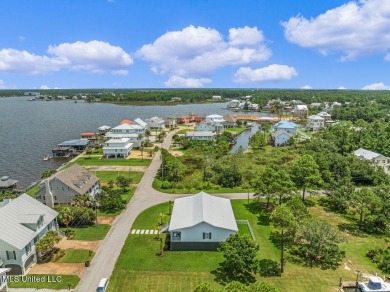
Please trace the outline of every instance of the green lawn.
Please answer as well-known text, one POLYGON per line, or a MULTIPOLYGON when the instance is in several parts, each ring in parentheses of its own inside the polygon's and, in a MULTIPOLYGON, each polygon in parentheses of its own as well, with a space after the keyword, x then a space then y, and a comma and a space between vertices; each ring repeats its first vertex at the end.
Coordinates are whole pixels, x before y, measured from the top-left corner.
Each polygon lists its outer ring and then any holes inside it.
POLYGON ((9 281, 8 284, 9 288, 25 288, 48 289, 52 289, 56 290, 63 289, 68 289, 70 284, 70 288, 73 289, 76 287, 80 280, 80 278, 76 275, 60 275, 28 274, 27 277, 38 277, 44 281, 38 283, 37 281, 28 282, 26 278, 22 278, 22 276, 10 276, 14 280, 18 279, 19 281, 18 283, 9 281))
POLYGON ((246 127, 237 127, 233 128, 227 128, 223 131, 235 133, 238 135, 247 129, 246 127))
POLYGON ((75 163, 76 163, 83 166, 98 166, 102 165, 117 166, 149 166, 151 162, 151 159, 144 158, 142 162, 142 158, 119 159, 102 159, 99 157, 95 157, 91 156, 90 158, 88 157, 81 157, 77 159, 73 162, 66 165, 66 167, 68 167, 75 163))
POLYGON ((35 198, 35 194, 40 190, 40 186, 38 185, 34 186, 33 188, 26 192, 27 194, 35 198))
POLYGON ((93 257, 95 253, 92 251, 85 250, 71 249, 67 249, 66 252, 65 256, 58 260, 57 262, 64 263, 84 263, 84 262, 92 260, 93 257))
POLYGON ((114 171, 94 171, 93 173, 99 178, 100 182, 108 184, 108 181, 113 180, 115 183, 117 176, 122 176, 127 178, 131 178, 131 182, 134 183, 139 183, 143 176, 144 172, 140 172, 114 171))
POLYGON ((176 134, 178 135, 179 134, 186 134, 188 132, 192 132, 195 130, 193 128, 189 128, 187 129, 183 129, 179 130, 176 134))
POLYGON ((92 226, 81 228, 68 228, 70 229, 74 231, 75 231, 75 236, 72 240, 89 240, 87 241, 103 240, 111 227, 110 225, 106 224, 101 224, 97 226, 92 226))
MULTIPOLYGON (((130 234, 127 239, 125 245, 117 262, 111 278, 110 291, 192 291, 199 283, 209 282, 214 289, 219 287, 213 272, 223 260, 222 256, 217 252, 193 252, 165 251, 165 257, 156 256, 159 249, 159 244, 153 236, 137 235, 130 234)), ((385 247, 387 243, 384 238, 367 235, 363 237, 356 237, 350 234, 343 232, 348 241, 341 246, 346 252, 346 257, 339 268, 335 270, 324 270, 317 268, 307 268, 297 263, 292 262, 286 250, 287 263, 285 267, 285 272, 282 277, 263 277, 257 276, 258 281, 266 282, 275 286, 281 291, 299 292, 304 291, 337 291, 340 277, 345 281, 354 281, 356 277, 355 268, 365 273, 382 273, 364 256, 369 247, 385 247)), ((269 213, 263 210, 261 202, 252 202, 248 205, 247 200, 231 200, 236 219, 245 219, 249 221, 260 248, 258 259, 270 259, 278 262, 280 258, 280 249, 273 244, 270 239, 271 232, 275 230, 269 222, 269 213)), ((150 208, 141 213, 133 225, 133 229, 154 229, 159 221, 159 213, 168 214, 168 202, 150 208)), ((325 212, 321 206, 310 207, 310 212, 315 216, 329 221, 336 226, 347 219, 336 214, 325 212)), ((247 226, 239 224, 239 232, 248 233, 247 226)), ((170 220, 167 215, 165 221, 170 220)))

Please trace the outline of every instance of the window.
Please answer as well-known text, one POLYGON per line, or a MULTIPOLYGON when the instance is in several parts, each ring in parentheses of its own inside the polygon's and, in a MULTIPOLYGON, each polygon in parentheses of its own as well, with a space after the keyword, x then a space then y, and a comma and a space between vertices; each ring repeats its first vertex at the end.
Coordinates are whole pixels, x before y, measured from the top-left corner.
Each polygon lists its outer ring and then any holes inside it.
POLYGON ((7 259, 8 260, 16 260, 16 252, 14 251, 6 251, 7 259))
POLYGON ((204 232, 203 233, 203 239, 211 239, 211 232, 208 233, 204 232))
POLYGON ((54 198, 55 202, 57 199, 57 197, 55 195, 54 198))
POLYGON ((28 243, 26 247, 25 246, 26 255, 28 255, 31 251, 31 243, 28 243))

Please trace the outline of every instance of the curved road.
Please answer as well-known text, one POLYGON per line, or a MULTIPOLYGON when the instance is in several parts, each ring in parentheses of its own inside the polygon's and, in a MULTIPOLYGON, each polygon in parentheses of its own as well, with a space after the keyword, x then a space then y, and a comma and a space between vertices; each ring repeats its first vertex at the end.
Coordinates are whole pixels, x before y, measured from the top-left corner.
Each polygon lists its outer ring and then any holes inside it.
MULTIPOLYGON (((193 194, 167 194, 158 191, 152 188, 153 181, 161 164, 160 154, 162 153, 158 152, 153 159, 151 163, 137 187, 134 195, 122 213, 115 219, 109 232, 106 237, 101 243, 91 263, 90 267, 86 269, 75 291, 84 292, 95 290, 101 278, 109 278, 111 274, 129 233, 132 225, 139 214, 146 209, 152 206, 178 198, 188 196, 193 194)), ((247 198, 248 193, 230 193, 228 194, 214 194, 219 196, 231 199, 243 198, 247 198)), ((179 130, 169 132, 162 145, 163 148, 168 149, 171 143, 173 135, 179 130)))

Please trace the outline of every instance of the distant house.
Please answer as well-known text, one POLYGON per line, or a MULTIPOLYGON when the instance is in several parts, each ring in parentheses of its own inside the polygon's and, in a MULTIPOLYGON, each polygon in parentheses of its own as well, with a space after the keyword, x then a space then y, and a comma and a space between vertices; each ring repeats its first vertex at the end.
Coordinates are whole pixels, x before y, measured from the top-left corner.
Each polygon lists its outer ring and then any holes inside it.
POLYGON ((127 158, 130 154, 130 152, 133 146, 133 142, 132 144, 130 138, 122 138, 120 139, 111 139, 105 142, 105 146, 101 149, 103 149, 103 153, 106 158, 127 158))
POLYGON ((120 124, 121 125, 127 124, 130 125, 135 123, 131 120, 129 119, 125 119, 121 121, 120 124))
POLYGON ((146 122, 139 118, 136 118, 134 121, 134 122, 145 129, 149 128, 148 127, 148 124, 146 122))
POLYGON ((238 229, 230 201, 231 200, 209 195, 203 191, 193 196, 176 199, 174 205, 169 226, 169 230, 171 242, 170 246, 171 250, 216 250, 220 242, 224 241, 232 234, 236 233, 238 229))
POLYGON ((99 191, 99 179, 92 173, 77 164, 75 164, 68 168, 63 170, 62 170, 43 180, 40 185, 40 189, 37 193, 37 200, 46 205, 53 208, 55 205, 64 204, 70 204, 72 199, 76 196, 81 195, 88 195, 94 198, 99 191))
POLYGON ((218 101, 222 100, 222 97, 220 96, 214 95, 216 96, 212 96, 212 100, 214 101, 218 101))
POLYGON ((74 150, 75 151, 84 151, 88 146, 90 141, 81 139, 75 139, 77 140, 72 140, 61 142, 63 143, 58 144, 58 146, 63 147, 68 147, 74 150))
POLYGON ((227 104, 227 108, 240 108, 242 107, 242 103, 238 100, 232 100, 227 104))
POLYGON ((89 146, 94 147, 99 143, 99 140, 96 133, 92 132, 82 132, 80 135, 80 139, 83 139, 88 140, 89 144, 89 146))
POLYGON ((313 107, 321 107, 321 103, 317 103, 319 102, 315 103, 311 103, 310 106, 313 107))
POLYGON ((331 119, 331 115, 328 113, 324 111, 321 112, 317 114, 317 115, 323 118, 325 122, 328 121, 332 120, 331 119))
POLYGON ((248 110, 253 111, 258 111, 259 107, 259 105, 258 104, 254 104, 250 103, 248 107, 248 110))
POLYGON ((177 116, 176 115, 176 120, 178 124, 189 124, 191 122, 191 118, 190 115, 186 114, 181 114, 177 116))
POLYGON ((174 118, 163 118, 164 122, 165 122, 165 126, 169 128, 175 128, 177 126, 176 119, 174 118))
POLYGON ((209 131, 188 131, 190 132, 186 132, 185 137, 190 140, 197 140, 204 141, 213 140, 215 139, 217 134, 215 132, 209 131))
POLYGON ((0 191, 7 190, 11 190, 15 189, 18 181, 13 179, 11 179, 7 176, 4 176, 0 178, 0 191))
POLYGON ((354 151, 354 155, 358 157, 372 162, 377 165, 383 167, 386 172, 390 170, 390 158, 387 157, 379 153, 374 152, 363 148, 359 148, 358 150, 354 151))
POLYGON ((145 120, 148 125, 148 128, 151 129, 155 129, 160 130, 165 129, 165 121, 161 118, 156 116, 145 120))
POLYGON ((390 290, 390 284, 389 282, 385 282, 381 277, 377 276, 372 276, 368 278, 368 282, 358 282, 358 286, 357 291, 368 292, 389 292, 390 290))
POLYGON ((286 132, 290 134, 295 135, 296 131, 297 131, 298 125, 293 122, 291 122, 286 120, 282 120, 277 123, 273 125, 273 131, 283 130, 286 132))
POLYGON ((100 134, 104 134, 110 130, 111 128, 111 127, 104 125, 98 128, 99 135, 100 134))
POLYGON ((214 127, 206 123, 203 122, 195 126, 195 131, 204 131, 202 132, 206 131, 210 131, 210 132, 214 131, 214 127))
POLYGON ((279 147, 277 146, 282 146, 287 145, 287 144, 292 137, 293 139, 293 134, 290 133, 285 131, 286 130, 276 130, 278 131, 273 131, 271 134, 271 138, 272 136, 274 146, 279 147))
MULTIPOLYGON (((30 266, 37 262, 37 255, 35 249, 35 245, 39 239, 43 237, 49 230, 57 230, 57 225, 56 218, 58 214, 56 211, 44 205, 27 194, 23 194, 14 199, 6 199, 0 206, 0 270, 4 272, 3 268, 11 268, 7 275, 24 275, 30 266)), ((0 278, 0 288, 4 283, 4 279, 0 278)))
POLYGON ((307 116, 308 112, 308 109, 306 105, 295 105, 294 109, 293 110, 293 114, 297 116, 307 116))
POLYGON ((181 98, 177 97, 172 97, 171 100, 173 102, 181 102, 181 98))
POLYGON ((224 115, 223 118, 225 121, 225 126, 226 128, 230 128, 237 127, 237 118, 235 116, 228 114, 226 115, 224 115))
POLYGON ((306 129, 310 131, 318 131, 324 128, 325 126, 325 122, 324 118, 318 115, 312 115, 307 118, 307 120, 306 129))

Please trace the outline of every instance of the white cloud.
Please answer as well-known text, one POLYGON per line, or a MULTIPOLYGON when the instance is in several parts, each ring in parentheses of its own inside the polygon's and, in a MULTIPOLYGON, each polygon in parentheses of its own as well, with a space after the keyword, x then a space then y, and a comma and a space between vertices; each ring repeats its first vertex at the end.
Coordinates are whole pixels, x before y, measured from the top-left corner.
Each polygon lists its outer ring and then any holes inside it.
POLYGON ((42 90, 51 89, 48 85, 41 85, 40 88, 42 90))
POLYGON ((5 82, 2 80, 0 80, 0 89, 6 89, 7 88, 5 82))
POLYGON ((168 74, 171 76, 175 75, 183 77, 189 77, 195 75, 205 75, 209 74, 215 70, 222 67, 249 64, 253 62, 261 62, 267 60, 271 55, 271 51, 262 43, 263 39, 263 33, 256 28, 251 28, 247 27, 230 29, 229 42, 225 40, 221 34, 215 29, 202 27, 195 27, 191 25, 180 31, 176 31, 168 32, 156 39, 153 43, 144 45, 137 53, 137 56, 147 61, 151 62, 151 70, 157 74, 168 74))
POLYGON ((233 28, 229 29, 229 44, 232 46, 250 45, 254 45, 258 44, 263 41, 264 41, 264 36, 262 32, 257 29, 257 27, 249 28, 251 27, 246 26, 243 28, 233 28))
POLYGON ((364 90, 390 90, 390 86, 386 85, 382 82, 378 83, 375 83, 367 85, 362 88, 364 90))
POLYGON ((126 70, 116 70, 111 72, 113 75, 126 76, 128 75, 128 71, 126 70))
POLYGON ((234 75, 234 82, 239 83, 255 83, 276 82, 285 80, 289 80, 293 77, 297 75, 295 68, 284 65, 273 64, 269 66, 257 69, 252 69, 248 67, 241 67, 234 75))
POLYGON ((26 37, 25 39, 25 36, 22 35, 18 37, 18 40, 21 42, 25 41, 26 37))
POLYGON ((211 82, 212 80, 205 78, 185 78, 180 76, 174 75, 169 78, 169 80, 165 82, 165 86, 169 87, 178 88, 197 88, 202 87, 206 84, 211 82))
POLYGON ((126 67, 133 64, 132 58, 121 48, 117 46, 113 46, 106 42, 93 40, 95 41, 85 42, 78 41, 74 43, 64 43, 57 46, 49 46, 48 52, 62 59, 68 60, 70 65, 69 66, 71 70, 80 71, 89 71, 97 73, 108 71, 115 72, 119 70, 124 71, 126 67))
POLYGON ((312 87, 308 85, 304 85, 306 86, 301 87, 301 89, 309 89, 307 90, 312 89, 312 87))
POLYGON ((390 1, 378 0, 361 0, 357 2, 352 1, 319 15, 314 18, 307 19, 301 16, 292 17, 287 22, 283 22, 285 36, 289 41, 302 47, 315 49, 325 55, 336 52, 342 54, 342 60, 352 60, 365 55, 384 53, 390 49, 390 1))
POLYGON ((346 88, 343 86, 341 86, 337 89, 341 90, 345 90, 346 88))
POLYGON ((127 73, 126 68, 134 63, 132 58, 120 47, 110 45, 109 43, 99 41, 81 42, 80 41, 73 43, 64 43, 57 46, 49 46, 48 52, 51 56, 41 55, 36 55, 29 52, 12 49, 0 49, 0 72, 20 73, 31 74, 40 74, 58 71, 64 69, 68 69, 76 71, 87 71, 95 73, 111 71, 112 74, 123 75, 127 73))

